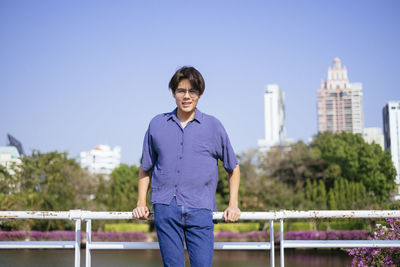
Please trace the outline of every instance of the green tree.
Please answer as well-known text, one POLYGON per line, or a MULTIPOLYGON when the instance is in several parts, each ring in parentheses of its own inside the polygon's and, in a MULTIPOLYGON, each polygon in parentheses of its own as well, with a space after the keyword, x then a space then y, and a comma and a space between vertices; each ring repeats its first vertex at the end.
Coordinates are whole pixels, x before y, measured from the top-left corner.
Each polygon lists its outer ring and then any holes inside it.
MULTIPOLYGON (((307 209, 326 209, 327 207, 327 194, 326 190, 325 185, 322 180, 316 181, 315 180, 311 182, 311 179, 307 180, 307 181, 303 190, 304 190, 305 205, 307 209)), ((301 188, 299 185, 299 189, 301 188)))
POLYGON ((11 176, 6 168, 2 165, 0 165, 0 194, 8 194, 10 190, 10 183, 14 183, 11 180, 11 176))
POLYGON ((229 201, 229 180, 228 175, 223 166, 223 162, 219 160, 218 161, 218 180, 216 192, 216 196, 217 206, 218 210, 222 211, 226 209, 228 207, 229 201))
POLYGON ((360 182, 350 182, 344 179, 340 179, 335 181, 334 186, 329 190, 327 204, 330 209, 356 209, 369 208, 371 209, 378 208, 377 201, 373 193, 367 193, 364 185, 360 182))
MULTIPOLYGON (((249 150, 239 156, 241 172, 241 189, 240 193, 241 209, 250 211, 259 210, 263 211, 275 209, 292 209, 294 204, 299 200, 296 194, 302 194, 302 191, 297 192, 291 187, 283 182, 271 177, 271 173, 269 165, 276 162, 271 160, 265 153, 260 153, 256 150, 249 150)), ((281 155, 280 151, 275 151, 274 155, 279 159, 281 155)))
POLYGON ((336 200, 336 196, 335 195, 334 190, 330 190, 328 194, 328 208, 332 210, 337 210, 338 208, 336 200))
POLYGON ((264 155, 261 159, 262 168, 271 176, 294 187, 299 183, 303 187, 308 179, 315 180, 320 179, 323 175, 324 168, 321 168, 322 162, 319 149, 311 148, 301 141, 300 141, 292 145, 287 149, 282 149, 278 147, 264 155))
POLYGON ((118 211, 130 211, 136 206, 138 190, 137 186, 138 180, 139 168, 134 165, 129 166, 125 164, 121 164, 121 165, 113 170, 110 176, 108 187, 106 190, 106 203, 109 210, 118 211))
MULTIPOLYGON (((45 210, 58 211, 74 209, 85 209, 89 207, 91 196, 94 193, 95 183, 90 174, 81 168, 75 159, 70 159, 66 152, 60 153, 56 151, 47 153, 42 153, 38 151, 33 151, 32 155, 23 157, 22 160, 22 165, 18 167, 18 170, 6 184, 7 188, 6 193, 2 195, 1 209, 6 210, 45 210)), ((72 222, 57 220, 48 220, 46 221, 34 221, 32 228, 43 230, 73 228, 72 222)))
POLYGON ((327 194, 325 185, 322 180, 319 180, 318 183, 318 191, 317 189, 318 194, 316 200, 315 199, 316 203, 318 209, 322 209, 323 210, 327 208, 327 194))
POLYGON ((324 173, 322 177, 326 184, 328 189, 334 186, 335 181, 342 178, 350 182, 361 182, 365 187, 368 192, 372 192, 380 203, 390 198, 390 195, 395 186, 394 180, 396 173, 389 153, 382 150, 380 146, 375 144, 369 144, 364 141, 361 135, 344 132, 338 134, 328 132, 324 132, 317 135, 310 145, 310 148, 319 150, 321 158, 323 162, 324 173))
POLYGON ((267 153, 261 153, 258 163, 257 182, 249 186, 254 189, 257 185, 262 188, 263 179, 271 178, 278 182, 282 182, 292 190, 292 202, 293 208, 322 209, 326 208, 345 209, 355 207, 360 208, 371 207, 377 204, 384 205, 389 198, 394 188, 395 170, 389 153, 383 151, 379 145, 366 143, 360 135, 344 132, 340 134, 325 132, 317 135, 312 142, 308 145, 300 141, 287 147, 275 147, 267 153))

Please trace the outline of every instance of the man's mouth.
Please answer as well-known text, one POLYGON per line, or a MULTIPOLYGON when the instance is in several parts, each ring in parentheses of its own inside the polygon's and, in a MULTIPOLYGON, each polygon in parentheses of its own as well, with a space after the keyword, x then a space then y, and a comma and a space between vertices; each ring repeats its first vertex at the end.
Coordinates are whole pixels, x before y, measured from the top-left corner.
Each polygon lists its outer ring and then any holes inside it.
POLYGON ((191 105, 191 102, 184 102, 182 103, 184 107, 187 107, 191 105))

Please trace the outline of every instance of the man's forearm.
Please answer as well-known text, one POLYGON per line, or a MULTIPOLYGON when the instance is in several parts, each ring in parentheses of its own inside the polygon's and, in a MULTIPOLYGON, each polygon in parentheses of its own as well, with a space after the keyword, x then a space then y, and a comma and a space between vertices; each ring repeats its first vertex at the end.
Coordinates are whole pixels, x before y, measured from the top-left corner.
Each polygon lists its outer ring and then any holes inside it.
POLYGON ((240 182, 240 169, 238 164, 236 167, 229 176, 229 189, 230 193, 229 206, 232 207, 238 207, 238 194, 240 182))
POLYGON ((146 171, 142 170, 141 166, 139 170, 138 187, 138 197, 137 206, 146 206, 147 193, 148 191, 150 180, 150 173, 146 171))

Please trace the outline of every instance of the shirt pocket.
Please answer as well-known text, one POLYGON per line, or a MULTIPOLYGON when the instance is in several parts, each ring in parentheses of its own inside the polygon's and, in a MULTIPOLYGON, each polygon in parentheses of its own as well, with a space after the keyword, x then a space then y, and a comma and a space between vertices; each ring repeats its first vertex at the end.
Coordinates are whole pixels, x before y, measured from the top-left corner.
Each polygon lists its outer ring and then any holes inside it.
POLYGON ((193 142, 192 147, 193 152, 203 155, 212 154, 212 147, 210 143, 205 140, 197 140, 193 142))

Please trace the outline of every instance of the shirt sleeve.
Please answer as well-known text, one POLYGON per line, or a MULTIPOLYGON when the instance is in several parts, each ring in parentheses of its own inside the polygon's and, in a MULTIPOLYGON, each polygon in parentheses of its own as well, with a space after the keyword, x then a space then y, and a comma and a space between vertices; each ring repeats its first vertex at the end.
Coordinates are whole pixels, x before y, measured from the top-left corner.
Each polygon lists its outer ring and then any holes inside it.
POLYGON ((219 141, 220 139, 220 144, 218 156, 223 161, 223 165, 225 169, 228 173, 231 173, 236 167, 238 163, 238 161, 232 146, 229 139, 228 135, 225 129, 221 123, 219 121, 218 125, 220 136, 219 141))
POLYGON ((143 143, 141 162, 142 169, 145 171, 150 171, 153 167, 156 161, 156 153, 154 149, 150 132, 150 125, 148 129, 146 132, 143 143))

